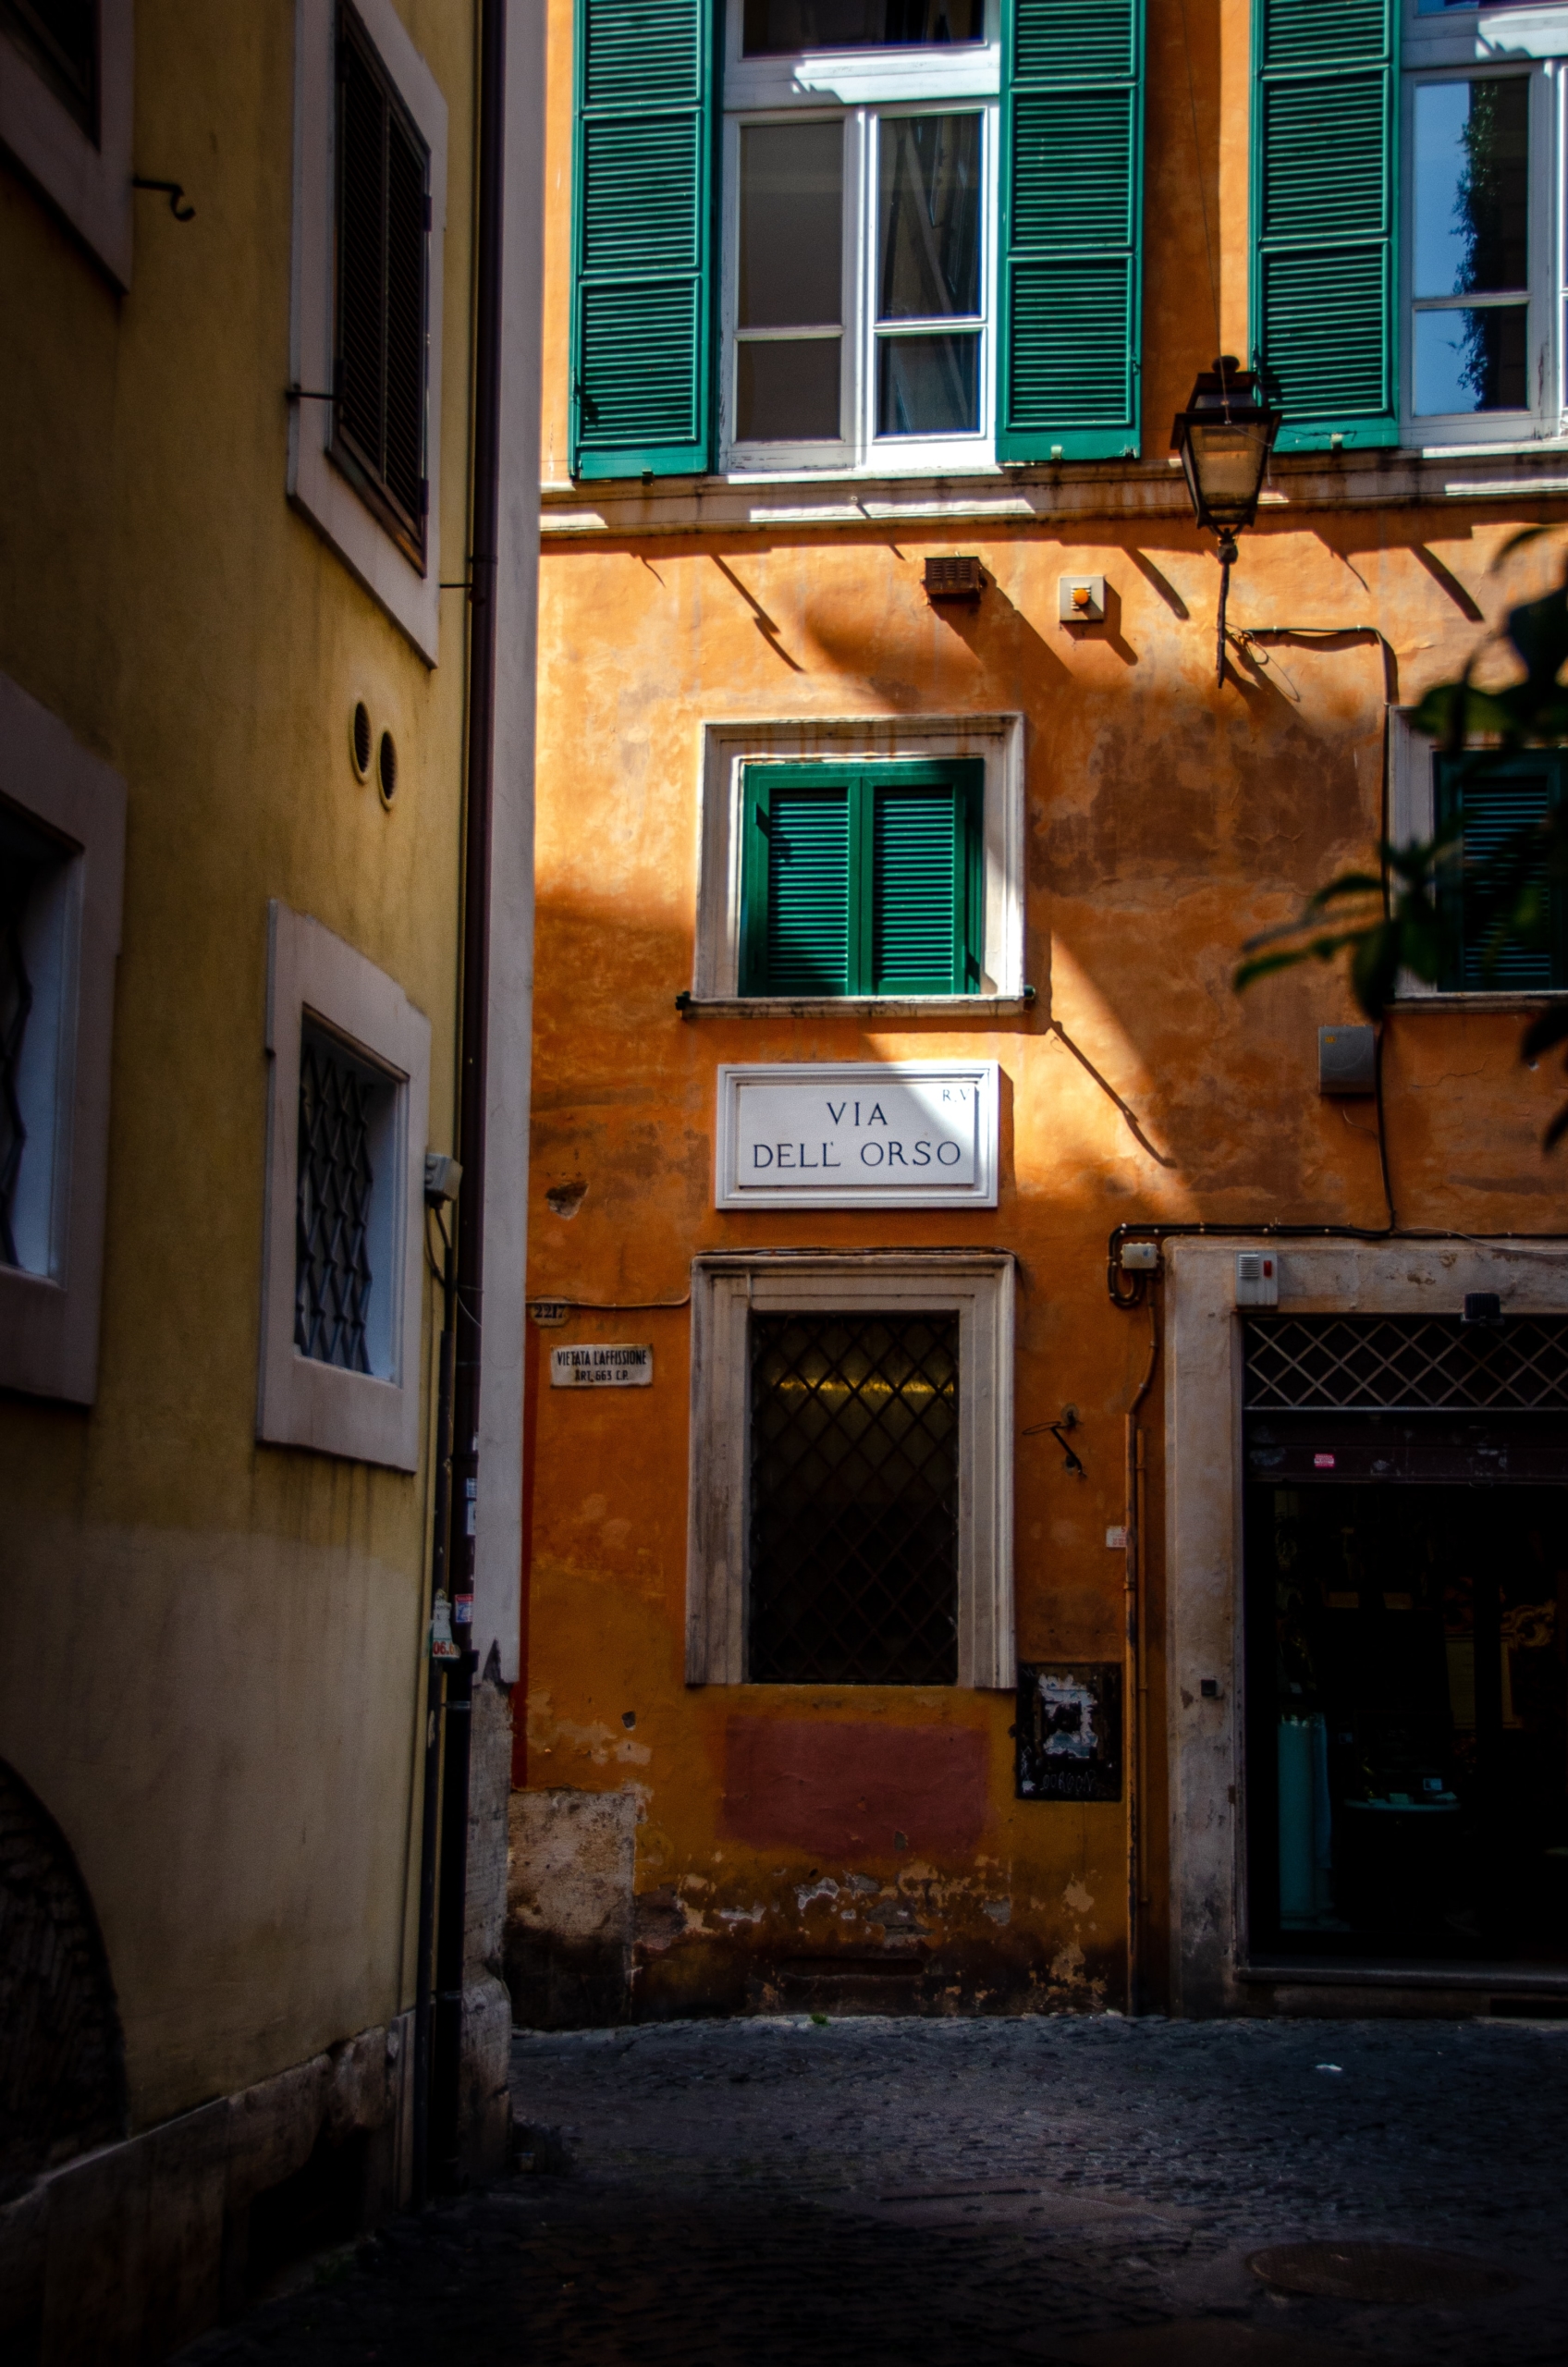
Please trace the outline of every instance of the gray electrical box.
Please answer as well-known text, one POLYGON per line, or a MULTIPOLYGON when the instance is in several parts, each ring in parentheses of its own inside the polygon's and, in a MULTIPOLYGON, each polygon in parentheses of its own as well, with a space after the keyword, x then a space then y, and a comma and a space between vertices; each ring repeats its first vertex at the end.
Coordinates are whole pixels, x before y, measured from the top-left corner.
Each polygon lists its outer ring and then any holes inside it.
POLYGON ((1370 1097, 1377 1092, 1377 1046, 1375 1027, 1371 1024, 1318 1027, 1319 1093, 1325 1096, 1370 1097))
POLYGON ((1279 1259, 1273 1251, 1236 1253, 1235 1304, 1239 1306, 1276 1306, 1279 1300, 1279 1259))
POLYGON ((1374 1027, 1320 1027, 1317 1032, 1317 1090, 1321 1094, 1375 1094, 1378 1086, 1378 1034, 1374 1027))

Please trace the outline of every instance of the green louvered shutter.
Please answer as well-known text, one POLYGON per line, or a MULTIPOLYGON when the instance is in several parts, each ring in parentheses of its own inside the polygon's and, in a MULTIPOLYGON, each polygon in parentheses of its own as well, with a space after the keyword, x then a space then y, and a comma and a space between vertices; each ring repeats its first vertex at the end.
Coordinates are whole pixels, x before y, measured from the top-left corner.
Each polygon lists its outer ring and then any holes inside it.
POLYGON ((747 768, 744 799, 740 993, 804 997, 970 993, 980 987, 983 765, 968 762, 854 767, 762 765, 747 768))
POLYGON ((1517 832, 1540 822, 1562 803, 1566 758, 1553 751, 1478 766, 1474 757, 1438 758, 1438 804, 1439 824, 1460 819, 1463 870, 1450 873, 1444 898, 1453 936, 1452 969, 1442 984, 1452 991, 1543 992, 1568 985, 1568 913, 1562 885, 1551 877, 1545 852, 1530 880, 1550 912, 1550 942, 1535 944, 1510 938, 1493 950, 1484 866, 1511 854, 1517 832))
POLYGON ((766 767, 748 771, 741 993, 835 997, 851 991, 858 966, 857 915, 851 892, 851 783, 841 777, 836 783, 766 767))
POLYGON ((998 456, 1003 462, 1135 456, 1139 448, 1144 34, 1144 0, 1004 0, 998 456))
POLYGON ((979 982, 971 910, 973 878, 971 800, 964 784, 951 781, 924 785, 898 781, 875 790, 870 942, 872 966, 871 991, 880 996, 974 992, 979 982))
POLYGON ((704 472, 709 464, 714 101, 714 0, 577 0, 571 473, 582 479, 704 472))
POLYGON ((1252 204, 1254 227, 1253 341, 1271 392, 1285 412, 1277 448, 1282 450, 1396 445, 1399 439, 1395 352, 1396 249, 1397 6, 1390 0, 1255 0, 1252 204))

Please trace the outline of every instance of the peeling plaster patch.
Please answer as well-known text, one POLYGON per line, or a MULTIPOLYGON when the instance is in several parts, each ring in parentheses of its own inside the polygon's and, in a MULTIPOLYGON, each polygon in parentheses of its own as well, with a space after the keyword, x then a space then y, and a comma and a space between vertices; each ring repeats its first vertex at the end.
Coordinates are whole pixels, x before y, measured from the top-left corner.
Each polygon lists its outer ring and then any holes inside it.
POLYGON ((566 1220, 575 1218, 588 1191, 588 1184, 585 1179, 577 1178, 548 1189, 545 1195, 547 1204, 555 1215, 566 1220))
POLYGON ((717 1910, 717 1919, 721 1923, 759 1925, 763 1920, 766 1911, 766 1905, 758 1904, 748 1909, 730 1908, 717 1910))
POLYGON ((864 1895, 876 1895, 883 1888, 876 1879, 862 1874, 851 1874, 848 1879, 850 1887, 864 1895))
POLYGON ((799 1911, 803 1913, 812 1903, 820 1898, 836 1898, 839 1894, 839 1886, 831 1877, 824 1877, 814 1885, 803 1885, 798 1888, 795 1895, 799 1911))
POLYGON ((1011 1922, 1011 1901, 1008 1899, 983 1902, 983 1912, 998 1925, 1005 1926, 1011 1922))
POLYGON ((1075 1942, 1070 1942, 1060 1948, 1051 1961, 1049 1971, 1052 1979, 1066 1985, 1078 1985, 1081 1981, 1085 1959, 1083 1948, 1075 1942))
POLYGON ((1064 1902, 1072 1913, 1082 1915, 1091 1910, 1095 1904, 1094 1899, 1081 1882, 1074 1880, 1068 1884, 1062 1895, 1064 1902))

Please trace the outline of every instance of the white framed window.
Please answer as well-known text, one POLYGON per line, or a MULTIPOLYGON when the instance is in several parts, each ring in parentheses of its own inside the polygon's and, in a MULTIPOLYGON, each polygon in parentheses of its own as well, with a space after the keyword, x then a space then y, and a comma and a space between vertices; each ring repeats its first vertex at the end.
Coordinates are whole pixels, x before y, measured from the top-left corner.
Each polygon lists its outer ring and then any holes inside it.
POLYGON ((291 309, 288 495, 432 666, 437 661, 439 632, 439 472, 447 117, 447 101, 389 0, 296 0, 295 177, 291 309), (358 287, 359 257, 381 256, 358 287))
POLYGON ((266 1048, 270 1064, 258 1437, 410 1471, 418 1466, 424 1156, 429 1098, 430 1024, 390 977, 321 925, 274 901, 270 906, 266 1048))
POLYGON ((1013 1260, 1007 1251, 706 1253, 693 1260, 692 1417, 688 1550, 687 1683, 944 1684, 1006 1690, 1016 1683, 1012 1567, 1013 1260), (805 1400, 832 1425, 858 1405, 893 1411, 912 1445, 874 1473, 861 1420, 838 1452, 792 1457, 790 1426, 805 1400), (862 1548, 839 1565, 828 1541, 853 1533, 862 1548))
POLYGON ((114 995, 122 905, 126 797, 123 779, 79 746, 63 723, 4 676, 0 676, 0 1386, 87 1404, 95 1395, 105 1209, 114 995))
POLYGON ((751 1014, 786 1008, 844 1009, 848 1000, 870 1000, 877 1008, 952 1008, 956 1001, 1020 1002, 1025 992, 1024 799, 1023 719, 1020 714, 987 716, 706 724, 703 735, 698 900, 692 998, 696 1004, 723 1003, 751 1014), (740 994, 745 886, 743 818, 748 768, 763 764, 903 764, 931 760, 982 763, 982 935, 974 996, 844 998, 740 994))
POLYGON ((723 350, 720 409, 721 466, 735 472, 928 472, 993 464, 999 40, 983 0, 918 0, 912 7, 844 0, 749 0, 728 10, 724 138, 723 350))
POLYGON ((1564 81, 1568 69, 1568 7, 1438 9, 1416 4, 1407 18, 1402 96, 1403 157, 1401 350, 1404 441, 1427 448, 1529 443, 1562 436, 1568 399, 1564 383, 1564 81))
POLYGON ((1568 757, 1560 750, 1528 751, 1476 764, 1483 749, 1475 746, 1469 759, 1449 756, 1434 740, 1415 729, 1410 710, 1393 710, 1390 716, 1390 821, 1394 845, 1428 842, 1441 827, 1456 830, 1458 863, 1445 870, 1439 895, 1449 930, 1446 972, 1436 983, 1403 975, 1398 987, 1401 1001, 1445 1002, 1460 997, 1470 1006, 1515 1007, 1568 992, 1568 897, 1543 867, 1537 883, 1551 921, 1539 941, 1494 943, 1491 912, 1478 880, 1473 887, 1464 875, 1497 856, 1516 834, 1568 803, 1568 757))
POLYGON ((63 8, 37 0, 4 0, 0 7, 0 141, 122 289, 129 287, 132 252, 133 0, 96 0, 96 5, 63 8))

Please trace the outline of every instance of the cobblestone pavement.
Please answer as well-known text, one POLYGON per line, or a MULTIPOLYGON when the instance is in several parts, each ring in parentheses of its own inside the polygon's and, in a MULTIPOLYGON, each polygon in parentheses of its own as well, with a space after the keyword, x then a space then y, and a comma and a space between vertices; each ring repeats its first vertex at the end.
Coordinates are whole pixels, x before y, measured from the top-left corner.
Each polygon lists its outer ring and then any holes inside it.
POLYGON ((194 2347, 189 2367, 337 2367, 371 2360, 385 2367, 988 2367, 994 2361, 1046 2367, 1320 2367, 1357 2359, 1508 2367, 1568 2361, 1568 2029, 1476 2022, 1172 2023, 1107 2018, 920 2021, 788 2018, 517 2036, 513 2105, 536 2166, 494 2189, 392 2226, 299 2292, 194 2347), (1287 2297, 1271 2291, 1247 2265, 1261 2246, 1316 2239, 1418 2245, 1511 2272, 1509 2288, 1464 2306, 1287 2297))

